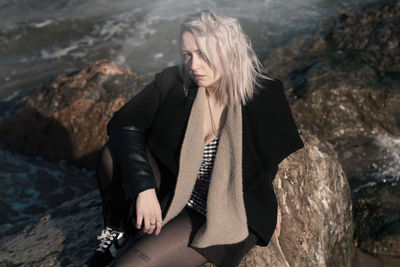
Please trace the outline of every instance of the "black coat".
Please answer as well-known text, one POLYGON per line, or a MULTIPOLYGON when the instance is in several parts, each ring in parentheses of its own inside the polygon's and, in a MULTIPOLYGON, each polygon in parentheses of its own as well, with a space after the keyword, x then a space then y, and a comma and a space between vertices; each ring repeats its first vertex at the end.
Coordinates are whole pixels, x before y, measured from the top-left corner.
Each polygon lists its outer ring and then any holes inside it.
MULTIPOLYGON (((166 69, 156 75, 155 80, 147 86, 115 113, 107 127, 111 144, 121 164, 124 180, 125 197, 134 198, 140 192, 150 188, 156 188, 156 183, 145 153, 145 142, 155 159, 161 174, 161 183, 157 191, 163 212, 163 219, 171 201, 177 179, 179 166, 179 157, 182 144, 191 109, 197 90, 196 86, 190 87, 186 96, 183 90, 183 82, 177 65, 166 69), (138 132, 141 139, 138 143, 138 132)), ((272 183, 278 170, 278 164, 291 153, 303 147, 303 143, 299 135, 280 81, 264 79, 259 82, 263 85, 257 88, 257 93, 251 101, 242 107, 243 131, 243 160, 242 165, 244 202, 246 211, 248 226, 259 238, 257 245, 266 246, 275 230, 277 217, 277 202, 272 183)))

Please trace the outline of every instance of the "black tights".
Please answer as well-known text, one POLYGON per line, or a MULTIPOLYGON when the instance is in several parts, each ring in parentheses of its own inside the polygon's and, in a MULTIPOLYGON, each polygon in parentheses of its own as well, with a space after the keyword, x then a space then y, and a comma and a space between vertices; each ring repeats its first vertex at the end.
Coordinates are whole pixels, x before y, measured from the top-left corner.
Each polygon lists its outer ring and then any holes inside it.
MULTIPOLYGON (((162 227, 160 234, 157 237, 154 232, 150 235, 140 232, 136 233, 134 239, 123 248, 123 253, 119 255, 112 265, 115 266, 199 266, 208 260, 195 250, 188 246, 197 231, 205 221, 205 217, 201 214, 186 206, 178 215, 162 227)), ((111 151, 107 144, 102 150, 99 159, 96 171, 97 180, 102 200, 104 221, 105 225, 110 227, 115 230, 130 233, 134 233, 132 218, 136 216, 135 211, 135 204, 123 198, 123 192, 120 173, 111 151)))

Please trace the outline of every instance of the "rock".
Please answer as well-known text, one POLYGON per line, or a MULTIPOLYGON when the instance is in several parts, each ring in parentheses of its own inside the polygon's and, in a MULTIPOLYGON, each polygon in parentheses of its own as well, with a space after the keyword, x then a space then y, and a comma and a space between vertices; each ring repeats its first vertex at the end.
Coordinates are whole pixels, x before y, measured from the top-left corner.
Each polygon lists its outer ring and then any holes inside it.
POLYGON ((352 138, 348 138, 341 141, 337 141, 335 145, 335 149, 338 153, 339 158, 342 159, 342 166, 349 180, 351 188, 355 191, 359 187, 364 185, 369 182, 392 181, 399 180, 400 168, 399 162, 400 156, 400 137, 396 137, 383 135, 372 135, 368 136, 359 136, 352 138))
POLYGON ((340 11, 338 15, 323 22, 314 34, 296 43, 274 52, 265 63, 266 69, 274 76, 280 77, 288 88, 287 93, 296 122, 301 129, 307 129, 322 139, 333 143, 344 138, 373 135, 379 134, 396 136, 400 136, 400 89, 400 31, 397 24, 400 19, 400 1, 384 1, 359 8, 354 8, 340 11))
POLYGON ((355 238, 359 248, 368 253, 380 258, 389 256, 400 258, 400 183, 392 182, 386 183, 380 183, 374 186, 363 187, 354 194, 354 212, 355 238))
MULTIPOLYGON (((313 34, 272 53, 264 64, 268 73, 283 80, 294 117, 298 127, 309 131, 323 141, 327 141, 333 144, 353 189, 371 181, 400 178, 398 164, 399 160, 398 139, 400 132, 400 7, 400 0, 386 0, 341 10, 333 17, 323 20, 313 34)), ((379 221, 365 228, 359 223, 355 227, 363 227, 363 230, 355 228, 355 231, 370 231, 369 233, 363 232, 363 236, 369 236, 367 253, 378 254, 374 251, 390 249, 376 238, 372 238, 381 228, 379 221), (376 246, 373 250, 374 242, 376 246)), ((362 213, 372 215, 380 201, 376 198, 371 200, 371 204, 363 206, 362 213), (379 202, 373 205, 374 200, 379 202)), ((385 236, 398 236, 398 231, 390 227, 392 234, 385 233, 385 236)), ((392 247, 395 251, 386 253, 395 255, 398 248, 392 247)), ((381 217, 370 217, 374 219, 384 219, 381 217)), ((400 210, 397 205, 396 212, 400 210)))
MULTIPOLYGON (((324 46, 332 50, 341 50, 344 52, 340 58, 349 60, 353 67, 357 67, 363 65, 371 65, 378 74, 384 76, 399 75, 400 71, 400 29, 398 24, 400 16, 400 1, 388 0, 390 1, 379 1, 356 8, 352 8, 340 11, 339 15, 321 23, 326 24, 319 28, 317 34, 321 33, 325 41, 324 46)), ((343 66, 345 62, 336 62, 343 66)))
POLYGON ((31 157, 0 149, 0 234, 14 223, 18 221, 25 220, 33 217, 59 205, 64 202, 84 195, 96 188, 96 182, 93 171, 83 170, 67 164, 63 161, 47 161, 39 157, 31 157))
MULTIPOLYGON (((242 261, 240 266, 349 266, 351 262, 352 250, 352 226, 350 191, 346 178, 332 146, 325 142, 320 142, 312 135, 306 133, 301 136, 305 142, 305 148, 293 154, 282 162, 274 184, 282 213, 282 231, 278 240, 274 234, 268 247, 254 247, 242 261)), ((82 264, 91 254, 96 245, 96 235, 102 227, 102 220, 100 202, 100 198, 97 192, 91 192, 83 197, 67 202, 43 216, 38 220, 25 226, 20 224, 14 229, 10 229, 9 233, 0 240, 0 264, 28 266, 33 265, 50 266, 76 266, 82 264)), ((209 263, 202 266, 214 266, 209 263)))
POLYGON ((66 76, 57 77, 49 83, 39 88, 31 94, 25 97, 12 108, 0 117, 0 134, 2 145, 11 150, 30 155, 40 155, 50 159, 62 159, 73 160, 81 166, 94 168, 98 150, 106 143, 106 125, 113 113, 144 86, 144 78, 137 75, 125 66, 120 66, 110 60, 99 60, 88 67, 77 73, 66 76))
POLYGON ((400 266, 400 259, 398 258, 392 258, 388 257, 382 258, 376 258, 368 254, 363 252, 358 248, 356 248, 355 251, 355 255, 353 260, 352 267, 373 267, 377 266, 394 267, 400 266))
MULTIPOLYGON (((352 209, 350 189, 346 176, 342 169, 341 165, 333 148, 328 142, 321 142, 314 136, 306 132, 302 136, 305 145, 304 149, 290 156, 281 163, 277 178, 274 182, 274 187, 278 197, 278 202, 281 207, 282 217, 281 234, 279 238, 279 242, 284 253, 289 266, 347 266, 351 265, 352 249, 352 209)), ((272 264, 268 266, 276 266, 272 264)))
POLYGON ((96 235, 102 227, 101 204, 99 194, 95 191, 84 196, 65 203, 53 210, 36 221, 32 222, 26 226, 19 224, 9 230, 1 240, 0 265, 13 266, 13 265, 24 266, 80 266, 95 248, 96 242, 96 235), (18 230, 23 227, 22 231, 18 230))

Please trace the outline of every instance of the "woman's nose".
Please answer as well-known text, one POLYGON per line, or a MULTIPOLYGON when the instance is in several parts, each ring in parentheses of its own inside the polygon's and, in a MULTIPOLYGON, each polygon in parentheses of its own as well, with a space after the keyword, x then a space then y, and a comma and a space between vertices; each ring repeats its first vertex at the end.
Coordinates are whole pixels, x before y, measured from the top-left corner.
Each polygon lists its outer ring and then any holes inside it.
POLYGON ((192 58, 191 65, 191 69, 193 70, 197 70, 201 65, 201 59, 196 55, 195 54, 192 58))

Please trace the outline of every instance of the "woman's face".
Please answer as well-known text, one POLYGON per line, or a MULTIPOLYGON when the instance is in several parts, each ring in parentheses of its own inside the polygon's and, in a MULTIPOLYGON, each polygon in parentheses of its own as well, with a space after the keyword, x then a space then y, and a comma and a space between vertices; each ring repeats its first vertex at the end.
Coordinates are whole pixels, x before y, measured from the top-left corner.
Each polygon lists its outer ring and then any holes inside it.
POLYGON ((192 33, 186 31, 182 34, 181 45, 182 50, 181 51, 186 69, 187 69, 191 78, 195 81, 198 86, 205 87, 210 87, 216 83, 220 79, 221 75, 213 70, 199 49, 193 36, 192 33))

